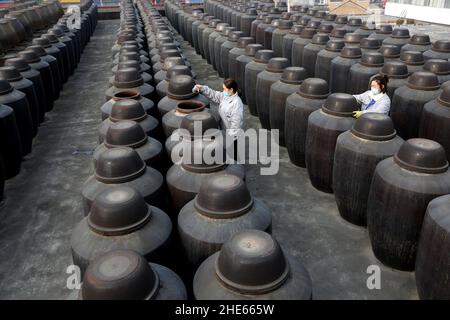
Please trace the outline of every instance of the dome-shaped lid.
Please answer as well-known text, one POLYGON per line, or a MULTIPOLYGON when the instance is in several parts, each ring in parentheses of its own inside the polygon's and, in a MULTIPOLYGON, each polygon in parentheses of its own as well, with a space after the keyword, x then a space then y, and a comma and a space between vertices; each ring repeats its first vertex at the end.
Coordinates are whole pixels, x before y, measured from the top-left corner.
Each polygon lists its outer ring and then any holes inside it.
POLYGON ((129 88, 138 87, 144 84, 144 82, 139 70, 135 68, 124 68, 126 69, 117 70, 117 71, 114 78, 113 85, 118 88, 129 88))
POLYGON ((185 60, 181 57, 177 56, 179 57, 167 57, 164 61, 164 63, 161 69, 166 71, 168 70, 172 67, 178 65, 183 65, 185 64, 185 60))
POLYGON ((361 58, 362 54, 361 50, 359 47, 355 47, 343 46, 345 47, 341 50, 340 55, 341 57, 353 59, 357 59, 361 58))
POLYGON ((407 84, 408 87, 413 89, 429 91, 433 90, 437 90, 440 88, 439 81, 436 75, 433 73, 426 71, 417 71, 412 74, 408 79, 407 84))
POLYGON ((268 14, 266 13, 259 13, 256 19, 259 20, 263 21, 264 19, 268 14))
POLYGON ((442 85, 442 91, 439 97, 437 98, 438 102, 447 107, 450 107, 450 82, 448 81, 442 85))
POLYGON ((391 38, 410 38, 409 29, 405 28, 394 28, 392 32, 391 38))
POLYGON ((20 52, 19 52, 18 56, 22 58, 28 63, 35 63, 40 61, 41 60, 40 58, 34 51, 30 50, 25 50, 20 52))
POLYGON ((232 42, 237 42, 241 36, 242 37, 244 34, 244 32, 240 31, 234 31, 230 33, 228 37, 228 40, 232 42))
POLYGON ((130 52, 120 52, 119 58, 118 61, 120 62, 133 60, 134 61, 141 61, 140 54, 137 52, 134 51, 130 52))
POLYGON ((285 83, 292 84, 300 85, 304 79, 306 79, 307 75, 306 70, 302 67, 286 67, 283 72, 280 80, 285 83))
POLYGON ((326 15, 324 20, 327 21, 332 21, 334 22, 336 20, 337 16, 336 14, 329 13, 327 14, 326 15))
POLYGON ((6 66, 12 66, 16 68, 19 72, 23 72, 31 69, 31 68, 28 64, 25 59, 21 58, 17 57, 19 58, 11 58, 6 60, 4 64, 6 66))
POLYGON ((257 51, 263 50, 264 47, 260 44, 252 43, 250 44, 248 44, 245 48, 245 55, 249 56, 254 57, 257 51))
POLYGON ((384 62, 384 58, 382 54, 378 52, 367 52, 363 54, 361 59, 360 62, 361 65, 369 67, 379 67, 383 66, 384 62))
POLYGON ((350 18, 347 23, 347 25, 355 27, 363 25, 362 24, 362 19, 358 18, 350 18))
POLYGON ((450 52, 450 40, 438 40, 433 43, 432 48, 434 51, 443 52, 450 52))
POLYGON ((344 37, 344 41, 347 45, 347 43, 355 44, 359 44, 364 37, 364 35, 355 33, 346 33, 344 37))
POLYGON ((51 44, 52 43, 58 43, 59 41, 57 36, 51 33, 49 34, 45 34, 41 36, 49 40, 51 44))
POLYGON ((193 76, 189 67, 185 65, 178 64, 171 67, 167 70, 165 81, 170 81, 171 78, 178 75, 182 75, 193 76))
POLYGON ((233 27, 227 26, 229 27, 225 27, 222 33, 224 37, 228 37, 230 33, 236 30, 236 29, 237 28, 233 27))
POLYGON ((191 76, 185 75, 178 75, 171 78, 168 86, 168 90, 167 94, 170 98, 178 100, 182 100, 189 99, 197 95, 197 94, 192 92, 192 89, 195 85, 195 81, 191 76))
POLYGON ((221 21, 220 19, 211 19, 213 20, 209 21, 209 25, 208 23, 209 28, 216 28, 217 26, 221 21))
POLYGON ((140 50, 138 45, 136 44, 131 45, 129 44, 125 44, 121 46, 119 53, 121 54, 129 52, 134 52, 139 53, 140 50))
POLYGON ((51 43, 50 42, 47 38, 43 37, 39 37, 32 40, 32 43, 35 45, 42 46, 43 48, 47 48, 51 47, 51 43))
POLYGON ((301 34, 301 33, 304 28, 304 26, 300 25, 293 25, 291 28, 290 33, 293 34, 301 34))
POLYGON ((316 14, 317 10, 318 9, 309 8, 307 12, 308 15, 313 16, 316 14))
POLYGON ((239 48, 245 48, 247 45, 255 42, 253 37, 243 37, 241 36, 238 41, 237 46, 239 48))
POLYGON ((253 199, 244 181, 236 175, 228 174, 218 174, 204 181, 201 186, 198 194, 194 200, 194 206, 201 214, 214 219, 220 219, 233 218, 241 215, 249 211, 253 204, 253 199))
POLYGON ((206 131, 213 129, 218 129, 219 125, 218 122, 210 112, 201 111, 199 112, 191 112, 181 119, 180 129, 188 130, 189 134, 189 138, 192 140, 196 138, 200 138, 204 137, 206 131))
POLYGON ((392 119, 387 115, 379 113, 366 113, 356 120, 351 130, 352 133, 356 136, 367 140, 378 141, 385 141, 393 139, 396 135, 396 131, 393 124, 392 119))
POLYGON ((427 45, 431 44, 430 38, 429 35, 423 34, 414 34, 411 38, 409 43, 411 44, 418 45, 427 45))
POLYGON ((382 53, 385 58, 399 58, 400 56, 400 47, 395 45, 382 45, 380 49, 380 53, 382 53))
POLYGON ((266 70, 270 72, 275 72, 279 73, 283 72, 283 70, 289 66, 289 60, 286 58, 276 57, 270 59, 266 67, 266 70))
POLYGON ((45 50, 42 46, 37 45, 27 46, 26 50, 31 50, 33 51, 40 57, 46 56, 47 54, 45 50))
POLYGON ((148 141, 147 136, 143 129, 137 122, 130 120, 122 120, 115 123, 111 124, 107 130, 104 144, 109 148, 123 146, 134 148, 144 145, 148 141))
POLYGON ((400 148, 394 156, 394 161, 401 167, 408 170, 421 173, 436 174, 446 172, 448 168, 448 162, 444 148, 438 143, 432 140, 417 138, 410 139, 403 143, 400 148))
POLYGON ((153 299, 157 295, 160 284, 158 275, 151 267, 144 257, 134 251, 128 250, 112 250, 100 256, 90 263, 84 275, 81 290, 81 296, 83 300, 146 300, 153 299))
POLYGON ((380 72, 381 75, 385 75, 391 78, 400 78, 398 79, 406 78, 410 75, 409 74, 407 66, 404 62, 398 61, 387 61, 383 66, 380 72))
POLYGON ((307 28, 318 29, 320 27, 321 23, 320 21, 314 20, 310 20, 307 24, 307 28))
POLYGON ((226 27, 229 27, 229 24, 227 23, 218 23, 216 26, 216 31, 219 32, 223 32, 226 27))
POLYGON ((248 8, 246 12, 247 15, 256 16, 258 13, 257 9, 253 8, 248 8))
POLYGON ((276 17, 269 15, 267 16, 265 16, 263 20, 263 23, 266 24, 271 24, 271 23, 276 17))
POLYGON ((122 70, 128 68, 135 68, 141 71, 140 65, 139 61, 133 60, 129 60, 131 61, 125 61, 119 62, 119 64, 117 66, 117 70, 122 70))
POLYGON ((311 19, 311 17, 305 16, 304 16, 298 20, 298 24, 304 26, 306 26, 309 22, 311 19))
POLYGON ((269 10, 269 14, 273 14, 275 15, 280 14, 280 12, 279 8, 275 7, 271 7, 269 10))
POLYGON ((0 95, 6 94, 13 91, 14 90, 13 88, 7 80, 0 80, 0 95))
POLYGON ((325 101, 322 107, 322 111, 325 113, 330 114, 334 116, 345 117, 352 117, 354 111, 358 109, 358 105, 356 99, 352 95, 344 93, 331 93, 325 101))
POLYGON ((392 25, 384 24, 382 25, 380 25, 379 29, 376 30, 376 33, 379 34, 391 34, 393 31, 392 25))
POLYGON ((344 28, 333 28, 333 29, 330 34, 331 37, 340 38, 344 38, 347 33, 347 30, 344 28))
POLYGON ((379 49, 381 46, 381 42, 379 39, 371 38, 363 38, 360 43, 360 47, 364 49, 374 49, 372 50, 379 49))
POLYGON ((324 11, 317 11, 314 16, 316 18, 324 19, 327 15, 328 14, 324 11))
POLYGON ((56 36, 57 37, 63 37, 64 35, 64 33, 62 29, 54 27, 54 28, 49 29, 48 32, 48 33, 56 36))
POLYGON ((292 12, 283 12, 281 15, 281 19, 286 20, 290 20, 290 18, 292 14, 292 12))
POLYGON ((0 78, 1 80, 5 80, 9 82, 14 82, 23 79, 22 75, 20 73, 15 67, 11 66, 3 66, 5 67, 0 67, 0 78))
POLYGON ((233 235, 228 241, 224 243, 218 256, 215 266, 217 277, 226 287, 243 294, 261 294, 276 290, 283 284, 289 275, 290 270, 289 265, 279 244, 273 237, 263 231, 255 230, 244 230, 233 235))
POLYGON ((348 22, 348 17, 346 16, 337 16, 335 20, 335 23, 338 24, 347 24, 348 22))
POLYGON ((208 25, 211 20, 215 18, 215 17, 211 15, 207 15, 203 17, 203 24, 208 25))
POLYGON ((318 33, 314 35, 311 42, 314 44, 321 45, 326 45, 329 40, 330 40, 328 34, 318 33))
POLYGON ((274 51, 272 50, 260 50, 256 52, 254 59, 257 62, 266 64, 273 56, 274 58, 274 51))
POLYGON ((330 40, 327 42, 326 49, 327 51, 338 52, 339 52, 344 48, 345 44, 343 40, 330 40))
POLYGON ((450 63, 448 60, 438 59, 430 59, 425 62, 425 63, 422 70, 431 72, 437 75, 446 75, 450 74, 450 63))
POLYGON ((301 33, 300 37, 306 39, 312 39, 313 37, 317 32, 317 30, 312 28, 307 27, 309 28, 304 28, 301 33))
POLYGON ((328 97, 329 93, 329 89, 327 81, 324 80, 319 78, 307 78, 301 84, 299 89, 298 94, 306 98, 313 99, 325 99, 328 97))
MULTIPOLYGON (((147 117, 146 113, 143 107, 140 102, 134 99, 130 99, 124 98, 126 99, 121 99, 115 102, 112 106, 111 112, 109 117, 111 121, 116 122, 123 120, 128 120, 141 121, 147 117)), ((129 91, 130 94, 134 93, 133 91, 129 91)))
POLYGON ((317 30, 318 33, 321 33, 330 34, 334 28, 333 27, 331 24, 321 24, 317 30))
POLYGON ((165 49, 160 51, 160 62, 163 63, 164 63, 165 59, 169 57, 180 57, 181 55, 179 50, 177 49, 165 49))
POLYGON ((278 28, 281 29, 290 29, 293 25, 293 21, 289 20, 279 20, 279 24, 278 28))
POLYGON ((135 179, 144 174, 146 167, 145 163, 134 149, 127 147, 117 147, 108 149, 99 155, 96 165, 95 174, 97 180, 104 183, 114 183, 114 184, 127 182, 135 179))
POLYGON ((151 208, 147 204, 141 194, 133 188, 126 186, 118 186, 120 187, 109 188, 100 193, 93 202, 87 220, 90 229, 97 233, 107 236, 117 236, 127 234, 139 229, 148 222, 151 216, 151 208))
POLYGON ((164 43, 159 46, 159 51, 160 55, 163 51, 170 50, 179 50, 179 48, 175 43, 171 42, 172 43, 164 43))
POLYGON ((402 51, 400 55, 400 60, 404 62, 408 65, 422 65, 425 63, 424 58, 422 52, 416 51, 402 51))

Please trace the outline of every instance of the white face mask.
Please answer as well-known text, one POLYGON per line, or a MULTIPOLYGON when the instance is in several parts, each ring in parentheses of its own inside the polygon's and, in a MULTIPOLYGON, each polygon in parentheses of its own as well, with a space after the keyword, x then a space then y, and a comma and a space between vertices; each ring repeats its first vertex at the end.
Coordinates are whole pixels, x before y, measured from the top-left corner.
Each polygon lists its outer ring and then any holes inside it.
POLYGON ((380 93, 380 90, 378 88, 372 87, 371 88, 371 93, 374 95, 376 95, 380 93))

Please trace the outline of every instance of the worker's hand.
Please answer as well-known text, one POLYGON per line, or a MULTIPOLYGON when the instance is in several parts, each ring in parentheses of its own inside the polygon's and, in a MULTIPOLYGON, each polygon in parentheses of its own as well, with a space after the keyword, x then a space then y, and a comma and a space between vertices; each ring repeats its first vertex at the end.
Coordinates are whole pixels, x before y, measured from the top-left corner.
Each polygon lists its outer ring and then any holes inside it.
POLYGON ((364 113, 361 111, 354 111, 353 114, 353 116, 357 119, 364 113))
POLYGON ((192 90, 194 93, 198 93, 202 91, 201 90, 203 89, 203 86, 198 84, 196 84, 192 90))

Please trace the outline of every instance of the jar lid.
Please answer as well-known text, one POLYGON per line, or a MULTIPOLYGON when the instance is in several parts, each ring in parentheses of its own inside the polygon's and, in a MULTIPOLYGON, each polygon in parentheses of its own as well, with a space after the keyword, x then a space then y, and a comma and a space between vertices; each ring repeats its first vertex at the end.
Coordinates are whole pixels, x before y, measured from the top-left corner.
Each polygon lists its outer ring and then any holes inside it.
POLYGON ((432 49, 433 51, 444 52, 450 52, 450 41, 448 40, 436 40, 432 45, 432 49))
POLYGON ((106 147, 110 148, 115 147, 119 147, 124 146, 133 148, 137 148, 145 144, 148 140, 148 138, 142 127, 136 122, 131 120, 122 120, 115 123, 112 123, 107 130, 105 139, 104 143, 106 147))
POLYGON ((442 87, 442 91, 439 97, 437 98, 438 102, 447 107, 450 107, 450 86, 448 85, 442 87))
POLYGON ((14 82, 22 80, 23 78, 19 71, 14 67, 12 66, 3 66, 5 67, 0 67, 0 80, 5 80, 9 82, 14 82))
POLYGON ((166 71, 173 67, 173 66, 180 65, 185 65, 185 61, 182 57, 176 56, 178 57, 167 57, 164 61, 164 63, 162 67, 162 70, 166 71))
POLYGON ((234 27, 227 26, 229 27, 225 27, 222 33, 224 35, 222 36, 228 37, 230 33, 236 30, 236 28, 234 27))
POLYGON ((249 56, 254 57, 257 51, 258 52, 259 50, 263 50, 264 47, 260 44, 253 43, 249 44, 245 47, 245 55, 249 56))
POLYGON ((0 80, 0 95, 3 95, 12 92, 14 89, 10 84, 8 81, 4 80, 0 80))
POLYGON ((352 47, 344 46, 340 53, 340 56, 344 58, 354 59, 358 59, 361 58, 362 54, 361 49, 358 47, 352 47))
POLYGON ((312 39, 313 37, 317 32, 317 30, 312 28, 307 27, 302 30, 300 37, 306 39, 312 39))
POLYGON ((98 181, 109 184, 110 183, 115 184, 128 182, 133 180, 144 174, 146 169, 146 165, 139 155, 134 149, 127 147, 117 147, 108 149, 102 153, 100 155, 96 163, 95 176, 98 181))
POLYGON ((123 120, 133 120, 138 122, 144 120, 147 116, 146 112, 141 104, 138 100, 140 96, 139 94, 135 95, 136 91, 121 91, 116 94, 115 97, 120 99, 113 104, 111 108, 111 112, 109 117, 112 122, 117 122, 123 120))
POLYGON ((257 62, 267 64, 272 57, 274 57, 274 51, 272 50, 261 50, 257 51, 254 58, 255 62, 257 62))
POLYGON ((189 67, 185 65, 178 64, 168 68, 165 79, 166 81, 170 81, 171 78, 178 75, 182 75, 193 76, 189 67))
POLYGON ((288 29, 292 28, 293 24, 293 21, 289 20, 279 20, 279 23, 278 28, 281 29, 288 29))
POLYGON ((194 200, 194 207, 200 214, 213 219, 228 219, 237 217, 242 215, 249 211, 253 205, 253 200, 247 187, 243 180, 237 176, 232 174, 217 174, 203 182, 197 195, 194 200))
POLYGON ((436 75, 430 72, 426 71, 419 71, 415 72, 409 77, 407 82, 407 86, 412 89, 428 91, 436 90, 440 89, 440 87, 438 79, 436 75))
POLYGON ((52 45, 48 39, 43 37, 39 37, 32 40, 32 43, 36 45, 42 46, 44 48, 48 48, 52 46, 52 45))
POLYGON ((289 60, 286 58, 276 57, 270 59, 265 69, 270 72, 280 73, 284 72, 282 71, 289 66, 289 60))
POLYGON ((382 54, 378 52, 367 52, 363 54, 361 59, 359 63, 364 66, 371 67, 379 67, 383 66, 384 62, 384 58, 382 54))
POLYGON ((20 72, 24 72, 31 69, 31 68, 25 60, 25 59, 17 57, 18 58, 11 58, 6 60, 4 64, 6 66, 12 66, 16 68, 20 72))
POLYGON ((379 34, 392 34, 393 30, 392 25, 386 24, 382 24, 384 25, 380 25, 379 29, 376 30, 376 33, 379 34))
POLYGON ((382 45, 380 49, 380 53, 382 53, 385 58, 399 58, 400 56, 400 47, 395 45, 382 45))
POLYGON ((40 58, 34 51, 30 50, 25 50, 20 52, 19 52, 18 56, 22 58, 28 63, 36 63, 42 60, 40 58))
POLYGON ((379 39, 371 38, 363 38, 362 40, 361 38, 360 47, 363 49, 373 49, 371 50, 379 49, 381 46, 381 42, 379 39))
POLYGON ((349 43, 356 44, 360 44, 361 40, 365 37, 361 34, 353 33, 346 33, 344 37, 344 41, 346 44, 349 43))
POLYGON ((438 143, 432 140, 417 138, 410 139, 403 143, 400 148, 394 156, 394 161, 401 167, 408 170, 421 173, 434 174, 445 173, 448 169, 448 162, 444 148, 438 143))
POLYGON ((218 23, 216 26, 216 30, 217 32, 221 32, 222 33, 227 26, 228 28, 229 24, 227 23, 218 23))
POLYGON ((337 24, 347 24, 348 20, 348 17, 346 16, 337 16, 335 22, 337 24))
POLYGON ((347 33, 347 30, 344 28, 333 28, 333 30, 331 32, 330 36, 336 38, 344 38, 347 33))
POLYGON ((255 42, 253 37, 243 37, 241 36, 238 41, 237 47, 240 48, 245 48, 247 45, 255 42))
POLYGON ((314 35, 311 42, 313 44, 322 45, 326 45, 329 40, 330 40, 328 34, 318 33, 314 35))
POLYGON ((145 300, 154 299, 157 295, 160 285, 159 276, 152 268, 145 258, 131 250, 112 250, 100 256, 90 263, 84 275, 81 290, 81 299, 86 300, 145 300))
POLYGON ((195 85, 195 81, 191 76, 185 75, 177 75, 171 78, 169 82, 167 94, 168 97, 174 99, 179 100, 183 100, 190 99, 196 96, 198 94, 192 92, 192 89, 195 85))
POLYGON ((322 111, 325 113, 340 117, 353 117, 353 112, 358 109, 358 105, 356 99, 352 95, 344 93, 331 93, 325 101, 322 107, 322 111))
POLYGON ((396 131, 393 124, 392 119, 387 115, 379 113, 366 113, 356 120, 351 130, 352 133, 356 136, 367 140, 376 141, 385 141, 393 139, 396 135, 396 131))
POLYGON ((320 33, 330 34, 334 28, 333 27, 331 24, 321 24, 318 29, 317 32, 320 33))
POLYGON ((293 25, 291 28, 290 33, 293 34, 301 34, 301 33, 304 28, 304 26, 300 25, 293 25))
POLYGON ((228 40, 232 42, 237 42, 241 36, 242 37, 244 34, 244 32, 240 31, 234 31, 230 33, 228 37, 228 40))
POLYGON ((319 78, 308 78, 304 80, 300 86, 298 93, 300 96, 311 99, 326 99, 329 95, 329 87, 327 81, 324 80, 319 78))
POLYGON ((343 40, 330 40, 327 42, 326 49, 328 51, 335 52, 339 52, 344 48, 345 44, 343 40))
POLYGON ((285 68, 282 74, 280 81, 285 83, 299 85, 307 78, 307 74, 305 69, 302 67, 289 67, 285 68))
POLYGON ((215 271, 218 278, 224 286, 242 294, 261 294, 273 291, 280 287, 289 278, 290 271, 289 265, 279 244, 273 237, 263 231, 255 230, 244 230, 233 235, 222 247, 215 263, 215 271))
POLYGON ((307 24, 307 28, 318 29, 320 27, 321 23, 320 21, 314 20, 310 20, 307 24))
POLYGON ((347 23, 347 25, 355 27, 363 25, 362 24, 362 19, 358 18, 350 18, 347 23))
POLYGON ((404 62, 398 61, 387 61, 383 66, 380 72, 381 75, 385 75, 389 77, 390 78, 396 78, 401 79, 406 78, 410 75, 409 74, 407 66, 404 62))
POLYGON ((424 58, 422 52, 416 51, 402 51, 400 55, 400 60, 404 62, 408 65, 422 65, 425 63, 424 58))
POLYGON ((392 32, 391 38, 410 38, 409 30, 406 28, 394 28, 392 32))
POLYGON ((114 87, 121 88, 131 88, 138 87, 144 84, 144 81, 138 69, 134 68, 124 68, 126 69, 117 70, 113 83, 114 87))
MULTIPOLYGON (((189 132, 189 139, 193 140, 197 138, 204 138, 205 132, 211 129, 219 129, 219 123, 210 112, 204 109, 198 113, 198 111, 189 113, 181 119, 180 129, 183 129, 189 132), (201 128, 200 135, 197 134, 200 132, 196 132, 201 128)), ((183 136, 183 134, 180 135, 183 136)))
POLYGON ((431 43, 429 35, 423 34, 416 34, 412 36, 409 43, 411 44, 418 45, 430 45, 431 43))
POLYGON ((148 206, 141 194, 133 188, 126 186, 120 186, 107 189, 100 193, 94 200, 87 218, 87 222, 90 229, 99 234, 106 236, 117 236, 129 234, 140 229, 148 222, 151 217, 151 207, 148 206))
POLYGON ((430 59, 425 62, 425 63, 422 70, 431 72, 437 75, 446 75, 450 74, 450 63, 448 60, 438 59, 430 59))

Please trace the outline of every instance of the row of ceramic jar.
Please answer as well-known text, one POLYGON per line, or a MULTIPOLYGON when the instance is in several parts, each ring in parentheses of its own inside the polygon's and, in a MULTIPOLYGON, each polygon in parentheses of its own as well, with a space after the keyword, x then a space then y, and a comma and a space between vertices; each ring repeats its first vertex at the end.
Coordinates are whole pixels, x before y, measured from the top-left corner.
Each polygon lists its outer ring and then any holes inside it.
MULTIPOLYGON (((253 97, 264 97, 257 106, 267 103, 268 108, 257 108, 263 115, 261 123, 266 126, 272 123, 272 107, 279 104, 283 110, 274 110, 273 114, 286 114, 285 133, 289 154, 294 163, 307 167, 313 185, 323 191, 330 192, 334 190, 341 215, 348 220, 359 225, 368 225, 374 252, 381 261, 392 267, 404 270, 414 269, 416 252, 420 232, 428 203, 435 198, 449 193, 449 177, 447 156, 442 145, 431 140, 421 139, 412 139, 405 142, 397 135, 390 117, 368 113, 355 123, 351 112, 357 109, 356 100, 349 94, 329 94, 328 84, 322 79, 310 78, 305 80, 305 68, 290 67, 286 58, 273 58, 274 52, 260 49, 255 56, 255 61, 265 60, 266 66, 256 72, 255 90, 253 97), (420 200, 411 204, 412 194, 420 200), (269 89, 271 93, 269 101, 264 96, 269 89), (372 176, 379 177, 375 182, 371 184, 372 176)), ((422 135, 448 144, 448 113, 448 99, 450 88, 441 90, 437 76, 429 72, 418 72, 413 74, 398 93, 399 106, 403 106, 405 98, 418 109, 419 120, 424 106, 422 135), (431 126, 444 125, 432 133, 431 126), (434 92, 427 96, 428 90, 434 92)), ((436 277, 446 279, 450 271, 446 265, 448 258, 444 259, 449 244, 445 242, 432 259, 429 254, 430 237, 447 237, 449 230, 448 222, 442 219, 429 218, 434 213, 428 212, 426 216, 426 224, 420 252, 416 272, 419 291, 422 298, 448 298, 448 281, 430 285, 428 271, 432 268, 437 271, 436 277), (444 231, 431 230, 430 223, 440 225, 444 231)), ((448 209, 449 197, 437 199, 439 214, 448 209)), ((417 116, 411 116, 410 121, 404 119, 401 124, 416 120, 415 131, 419 128, 417 116)))
MULTIPOLYGON (((193 282, 194 296, 199 299, 239 299, 243 297, 283 299, 288 298, 307 299, 311 297, 311 281, 307 272, 298 261, 284 254, 277 242, 266 232, 271 232, 271 216, 267 207, 259 200, 251 197, 244 182, 243 168, 238 165, 174 165, 167 175, 169 189, 176 211, 170 218, 157 207, 161 208, 160 197, 150 197, 149 194, 157 183, 163 188, 161 179, 147 166, 142 174, 136 174, 143 163, 142 152, 125 147, 115 147, 101 153, 96 163, 96 174, 87 182, 83 191, 84 196, 97 192, 93 202, 88 201, 87 216, 75 229, 72 239, 73 259, 86 271, 81 296, 88 299, 97 298, 174 299, 186 298, 186 291, 178 276, 161 266, 151 263, 149 267, 142 256, 153 262, 158 262, 173 267, 185 280, 190 291, 194 272, 201 263, 193 282), (131 268, 112 275, 101 274, 100 265, 111 266, 123 261, 124 265, 137 260, 143 265, 142 275, 131 268), (103 292, 101 278, 115 284, 103 292), (136 252, 112 251, 101 257, 101 253, 120 248, 132 249, 136 252), (159 280, 168 283, 155 293, 152 288, 156 287, 159 280), (137 282, 123 281, 125 275, 133 275, 137 282), (178 223, 179 234, 172 231, 172 223, 178 223), (265 272, 255 273, 255 268, 261 270, 272 270, 269 275, 265 272), (131 289, 126 292, 119 289, 125 285, 131 289), (116 170, 105 170, 105 166, 116 170), (236 261, 235 256, 243 257, 236 261)), ((182 101, 170 98, 179 113, 188 112, 178 126, 192 131, 194 121, 200 121, 207 126, 218 128, 218 124, 211 112, 201 111, 205 106, 196 99, 187 98, 182 101)), ((169 95, 187 87, 192 94, 192 77, 187 75, 176 75, 168 84, 169 95)), ((133 125, 133 121, 119 121, 108 129, 107 138, 126 124, 133 125)), ((113 104, 111 114, 122 104, 122 110, 132 100, 122 100, 113 104)))
POLYGON ((87 19, 81 23, 80 29, 68 29, 67 24, 68 15, 60 18, 55 25, 44 34, 32 40, 31 45, 18 52, 10 51, 5 56, 4 66, 0 67, 0 124, 0 146, 1 178, 0 199, 3 199, 4 181, 13 178, 20 172, 22 158, 31 153, 33 139, 37 136, 39 126, 45 119, 45 114, 53 109, 54 101, 58 99, 63 85, 74 71, 79 61, 82 51, 95 27, 96 19, 96 7, 93 3, 89 10, 85 12, 87 19), (85 43, 81 35, 85 30, 89 31, 85 43))

